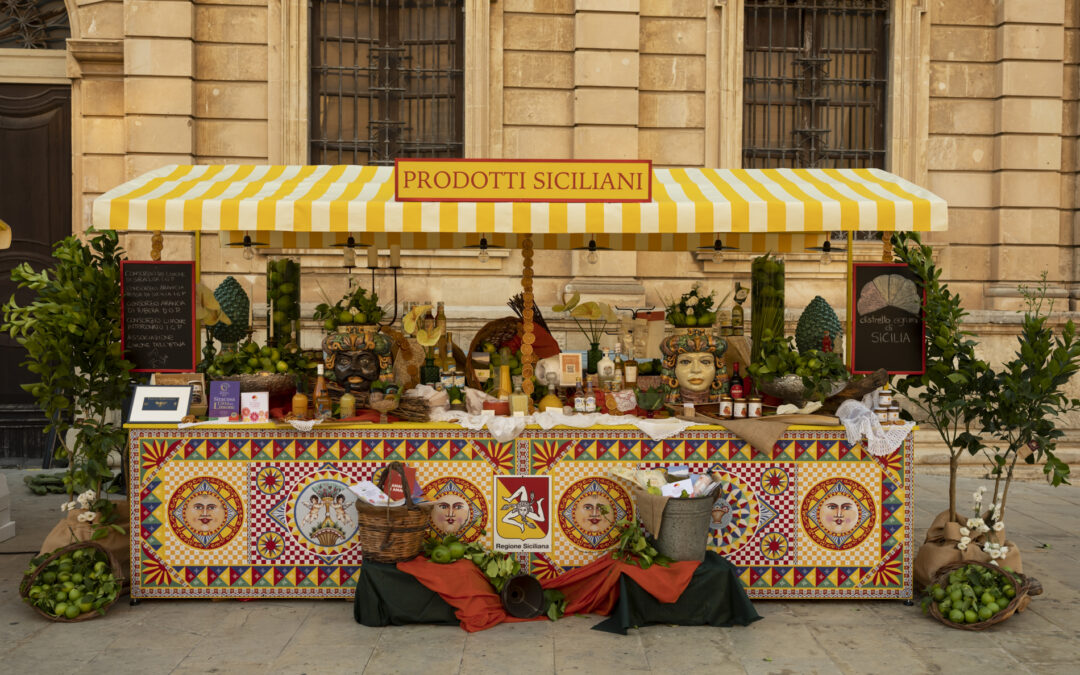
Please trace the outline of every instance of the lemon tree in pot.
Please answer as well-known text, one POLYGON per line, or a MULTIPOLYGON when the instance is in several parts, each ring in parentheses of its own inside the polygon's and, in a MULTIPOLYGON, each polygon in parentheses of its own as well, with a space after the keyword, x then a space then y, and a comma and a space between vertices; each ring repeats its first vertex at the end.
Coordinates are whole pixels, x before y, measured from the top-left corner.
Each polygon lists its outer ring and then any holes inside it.
MULTIPOLYGON (((82 500, 71 500, 70 525, 91 526, 95 540, 111 536, 124 543, 124 511, 103 496, 104 487, 114 478, 107 460, 111 451, 121 449, 127 436, 121 426, 108 420, 111 412, 121 410, 127 395, 132 364, 124 359, 120 344, 120 261, 125 257, 115 232, 89 232, 86 241, 72 235, 57 243, 53 249, 54 266, 36 273, 26 262, 17 266, 11 274, 18 287, 32 292, 30 301, 21 306, 14 295, 4 304, 2 329, 26 349, 27 357, 23 364, 39 381, 25 385, 49 420, 46 431, 56 431, 59 442, 55 457, 69 462, 64 481, 70 499, 79 492, 82 500), (76 432, 69 444, 68 431, 76 432)), ((49 550, 70 542, 67 523, 61 523, 68 541, 55 544, 46 539, 49 550)))
POLYGON ((976 357, 976 343, 970 332, 962 330, 962 322, 967 313, 962 306, 960 296, 950 290, 941 279, 941 269, 934 263, 932 247, 923 244, 916 233, 898 233, 893 236, 894 256, 914 272, 919 287, 925 294, 924 306, 926 366, 923 374, 904 377, 896 383, 896 389, 938 432, 949 454, 948 510, 938 515, 929 528, 925 543, 920 548, 914 565, 916 582, 926 586, 941 566, 960 560, 964 551, 957 549, 962 525, 957 511, 956 482, 960 459, 965 453, 976 454, 985 447, 981 435, 980 416, 984 405, 983 396, 993 381, 994 375, 988 364, 976 357))
POLYGON ((981 417, 985 432, 1000 442, 996 449, 987 451, 995 478, 992 502, 1003 517, 1017 461, 1041 465, 1050 485, 1068 484, 1069 465, 1055 455, 1057 441, 1063 434, 1056 422, 1069 412, 1080 409, 1080 400, 1067 397, 1062 390, 1080 368, 1080 344, 1073 321, 1068 319, 1057 336, 1048 324, 1054 303, 1046 297, 1046 272, 1036 289, 1020 287, 1026 301, 1016 355, 997 373, 981 417))

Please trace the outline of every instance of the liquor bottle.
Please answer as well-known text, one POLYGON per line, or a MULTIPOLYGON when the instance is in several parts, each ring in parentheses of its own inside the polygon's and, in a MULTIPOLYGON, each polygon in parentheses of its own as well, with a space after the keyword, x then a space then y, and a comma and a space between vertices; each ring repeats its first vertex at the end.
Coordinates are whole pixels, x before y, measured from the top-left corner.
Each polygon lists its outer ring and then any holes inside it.
POLYGON ((606 350, 597 365, 597 371, 599 387, 602 391, 610 389, 610 385, 614 378, 614 363, 606 350))
POLYGON ((453 357, 452 335, 447 332, 443 346, 444 352, 443 352, 440 365, 440 379, 445 387, 451 387, 455 386, 455 363, 453 357))
MULTIPOLYGON (((614 362, 615 374, 615 380, 619 383, 625 382, 625 365, 620 351, 616 351, 614 362)), ((621 385, 617 388, 621 389, 621 385)))
POLYGON ((582 413, 586 412, 585 394, 582 387, 582 381, 578 378, 573 397, 573 404, 574 412, 578 413, 582 413))
POLYGON ((529 398, 522 390, 520 382, 515 382, 513 391, 509 399, 511 415, 517 417, 523 417, 529 414, 529 398))
POLYGON ((638 369, 638 363, 634 357, 634 352, 632 344, 628 353, 628 358, 624 363, 624 376, 625 386, 632 389, 637 387, 638 369))
POLYGON ((732 335, 739 336, 744 335, 744 312, 742 304, 747 298, 749 291, 741 286, 740 282, 735 282, 734 304, 731 311, 732 323, 732 335))
POLYGON ((733 372, 729 382, 730 388, 730 394, 733 399, 744 397, 744 386, 743 379, 739 373, 739 365, 736 361, 733 365, 733 372))
POLYGON ((546 384, 548 392, 540 401, 537 406, 541 411, 552 410, 556 412, 562 412, 563 408, 563 403, 558 393, 558 376, 555 372, 549 371, 546 375, 546 384))
POLYGON ((301 376, 297 378, 297 390, 292 399, 292 413, 295 418, 301 420, 306 420, 308 417, 308 398, 304 391, 305 388, 304 383, 305 378, 301 376))
POLYGON ((332 404, 324 372, 324 364, 317 364, 317 378, 315 388, 313 393, 314 407, 314 413, 313 417, 317 419, 328 419, 332 418, 332 404))
POLYGON ((584 405, 586 413, 595 413, 597 409, 597 402, 596 393, 593 388, 592 382, 590 379, 585 394, 584 405))
POLYGON ((447 347, 446 317, 444 311, 444 302, 437 302, 437 313, 435 319, 435 326, 440 335, 437 345, 438 355, 438 359, 437 364, 441 370, 445 369, 448 354, 447 347))
POLYGON ((354 417, 356 413, 356 398, 348 388, 339 400, 339 419, 345 419, 354 417))

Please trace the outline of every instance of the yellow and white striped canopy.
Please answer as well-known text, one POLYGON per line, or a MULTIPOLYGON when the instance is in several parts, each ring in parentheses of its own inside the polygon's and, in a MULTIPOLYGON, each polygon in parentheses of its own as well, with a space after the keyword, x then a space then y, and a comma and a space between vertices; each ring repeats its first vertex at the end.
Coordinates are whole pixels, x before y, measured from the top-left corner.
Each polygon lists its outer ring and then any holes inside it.
POLYGON ((99 229, 221 232, 225 242, 241 242, 245 234, 274 247, 317 248, 344 243, 351 235, 357 244, 423 249, 463 247, 486 239, 490 247, 517 247, 524 236, 531 235, 536 248, 561 249, 585 246, 593 239, 598 246, 626 250, 686 250, 713 245, 715 238, 742 250, 783 252, 820 244, 823 232, 844 231, 944 230, 947 225, 947 206, 940 197, 892 174, 874 169, 792 169, 736 170, 692 168, 653 169, 653 199, 645 203, 399 202, 394 199, 394 167, 364 166, 175 165, 163 167, 115 188, 93 201, 93 225, 99 229))

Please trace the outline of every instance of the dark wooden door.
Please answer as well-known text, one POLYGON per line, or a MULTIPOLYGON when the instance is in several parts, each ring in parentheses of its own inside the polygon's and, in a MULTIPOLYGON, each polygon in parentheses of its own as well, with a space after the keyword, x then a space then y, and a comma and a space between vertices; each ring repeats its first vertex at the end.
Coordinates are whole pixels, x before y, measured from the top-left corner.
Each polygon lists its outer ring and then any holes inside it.
MULTIPOLYGON (((0 252, 0 300, 6 301, 14 292, 21 304, 30 297, 26 291, 16 291, 10 275, 16 265, 27 261, 36 269, 52 266, 51 245, 71 233, 71 127, 70 86, 0 83, 0 217, 12 227, 12 246, 0 252)), ((4 333, 0 338, 0 462, 11 464, 40 463, 48 451, 46 435, 42 433, 44 417, 29 395, 19 386, 34 379, 21 365, 26 352, 4 333)))

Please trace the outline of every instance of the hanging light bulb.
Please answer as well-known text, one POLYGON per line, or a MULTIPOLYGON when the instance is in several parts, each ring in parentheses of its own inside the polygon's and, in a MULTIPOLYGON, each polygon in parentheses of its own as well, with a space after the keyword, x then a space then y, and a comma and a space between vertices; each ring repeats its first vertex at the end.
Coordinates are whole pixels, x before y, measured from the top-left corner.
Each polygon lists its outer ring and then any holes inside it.
POLYGON ((249 235, 245 235, 243 239, 243 246, 242 257, 246 260, 251 260, 255 257, 255 253, 251 238, 249 235))
POLYGON ((718 263, 722 262, 724 255, 724 247, 721 239, 717 238, 714 243, 712 258, 712 263, 718 263))
POLYGON ((486 264, 489 260, 490 256, 487 250, 488 244, 486 238, 481 238, 478 257, 478 261, 482 264, 486 264))
POLYGON ((831 244, 828 238, 826 238, 821 248, 822 253, 820 260, 821 264, 826 265, 830 264, 832 262, 831 251, 831 244))
POLYGON ((344 256, 343 265, 347 268, 351 268, 355 266, 355 240, 351 235, 347 241, 345 246, 343 248, 343 258, 344 256))
POLYGON ((594 239, 589 241, 588 250, 588 254, 586 258, 589 264, 595 264, 599 261, 599 257, 597 251, 597 247, 596 243, 594 239))

